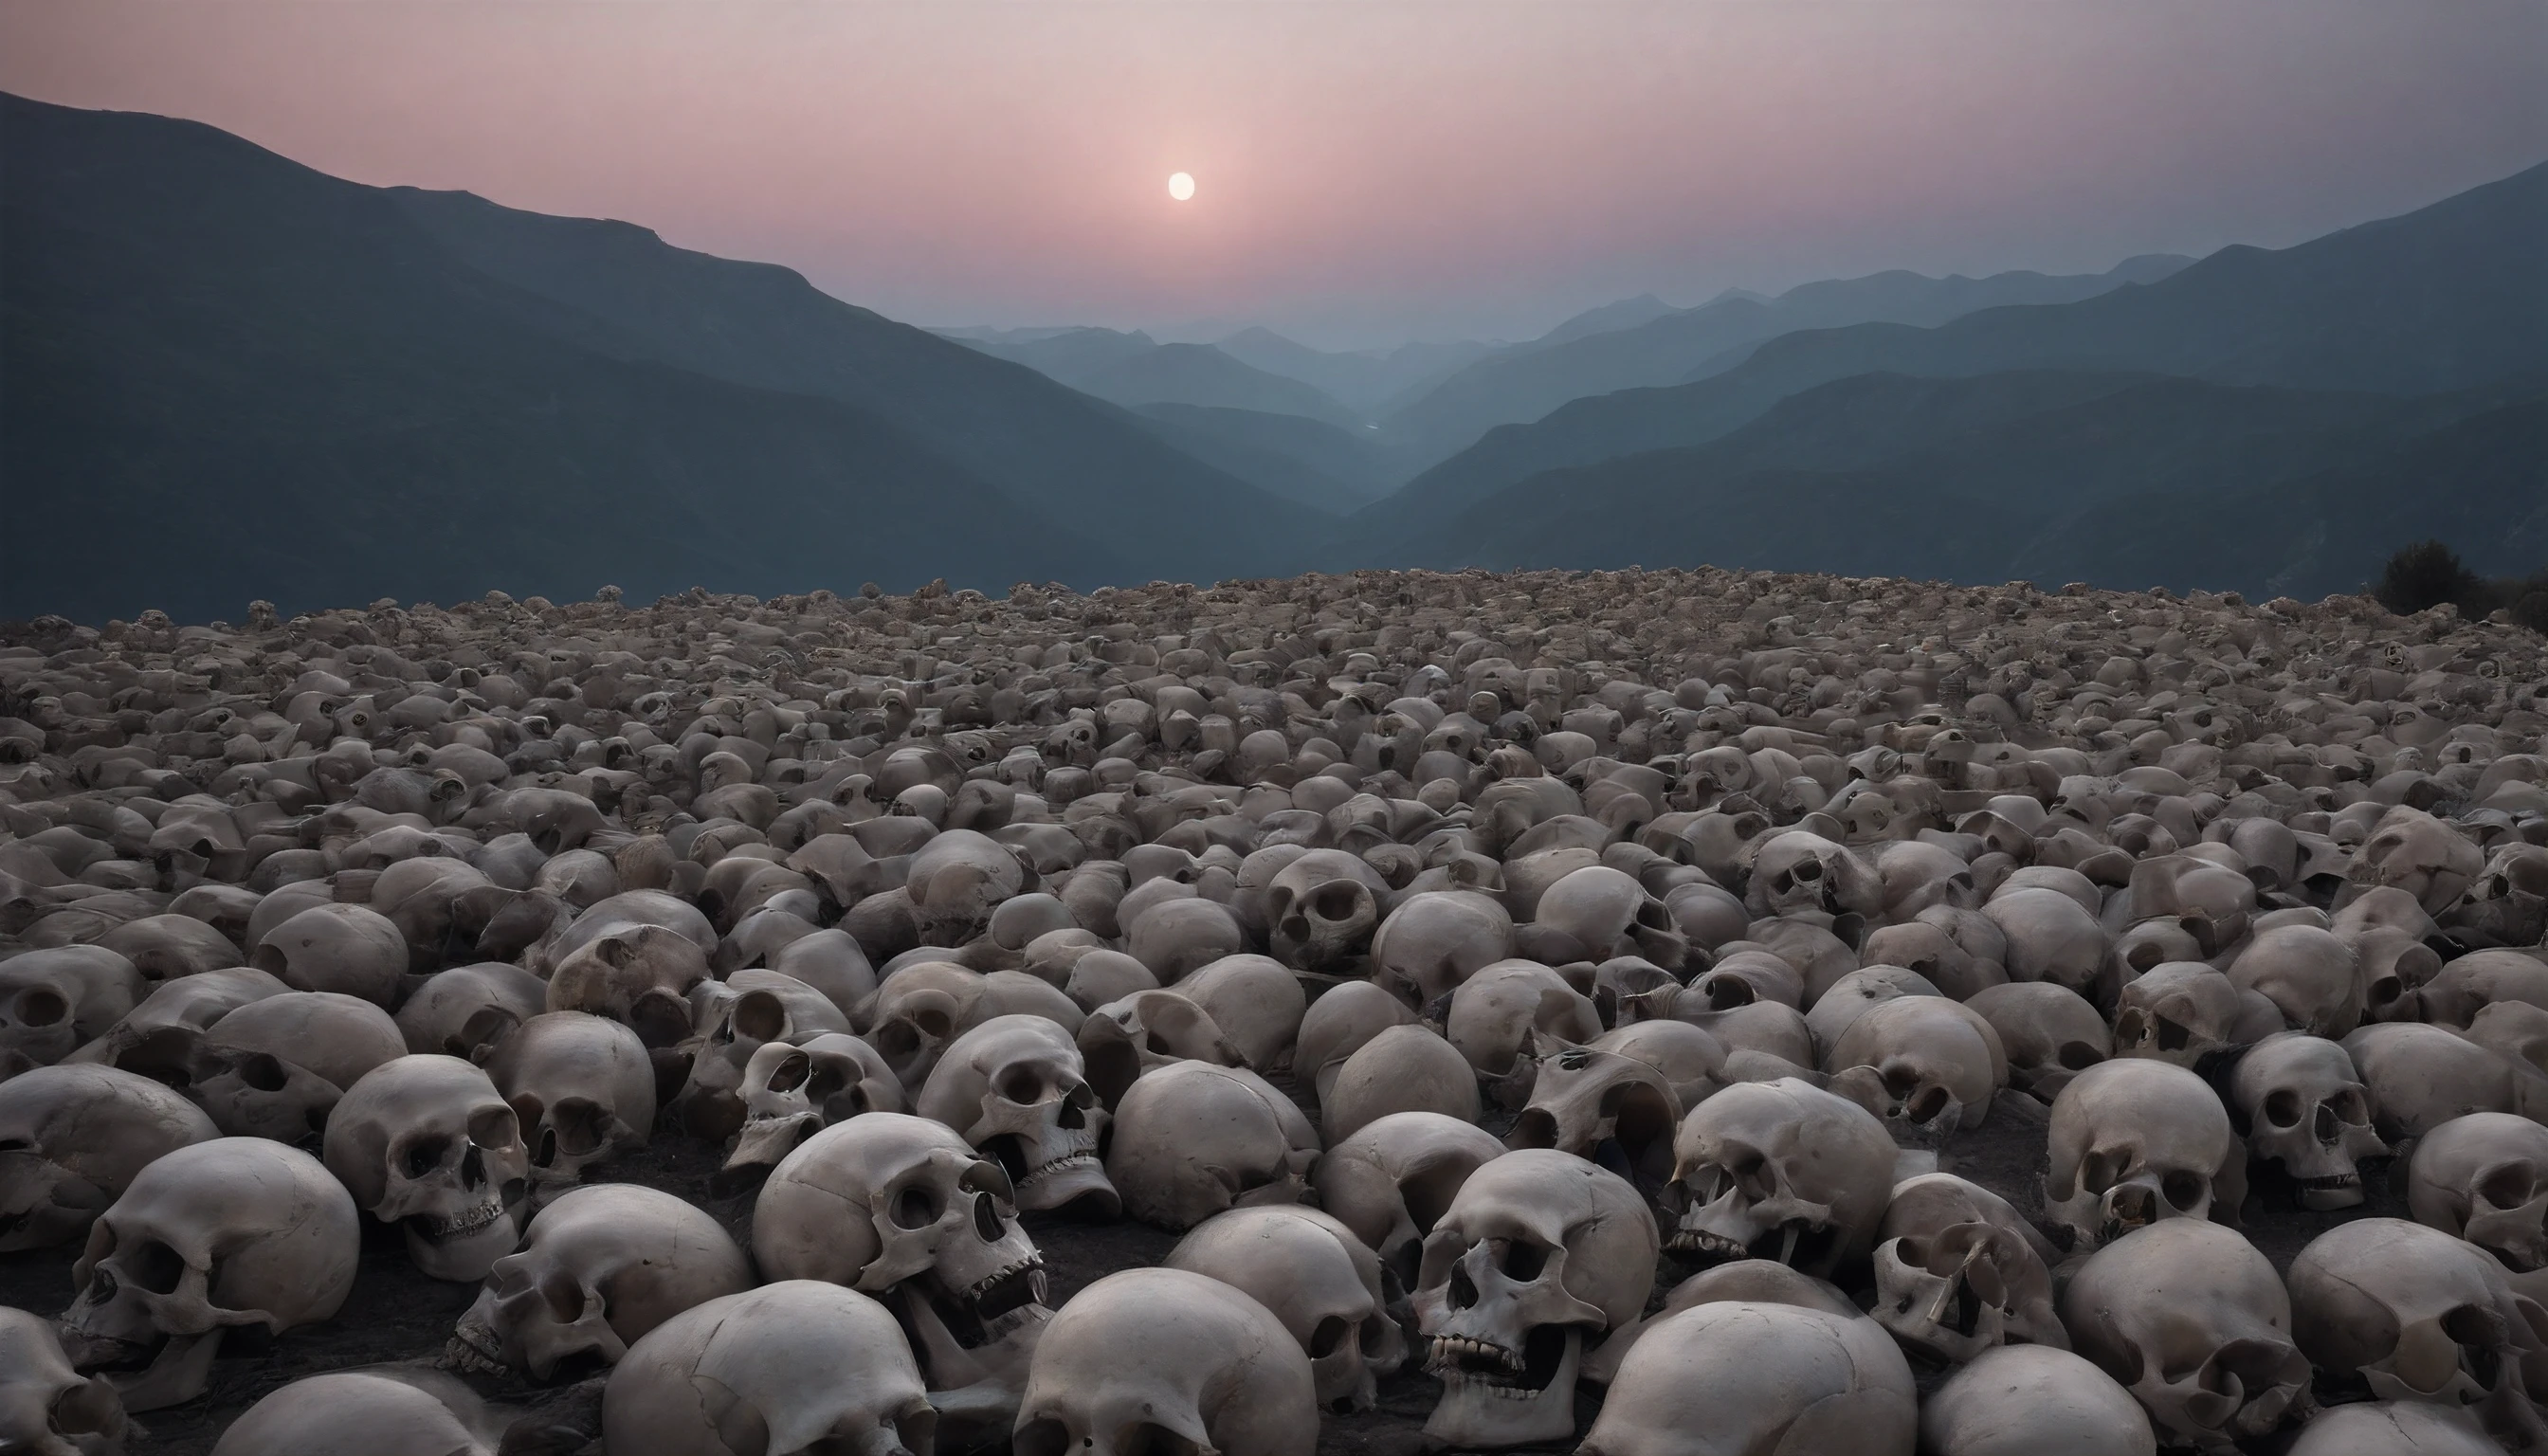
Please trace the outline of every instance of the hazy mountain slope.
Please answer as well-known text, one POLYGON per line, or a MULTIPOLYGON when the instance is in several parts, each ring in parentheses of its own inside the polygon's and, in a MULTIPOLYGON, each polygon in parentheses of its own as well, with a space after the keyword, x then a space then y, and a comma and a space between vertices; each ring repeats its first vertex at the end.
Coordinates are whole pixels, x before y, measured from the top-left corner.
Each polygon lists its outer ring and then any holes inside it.
POLYGON ((1137 420, 1042 374, 823 295, 791 270, 672 248, 646 229, 622 223, 559 218, 502 208, 468 194, 394 189, 397 205, 452 252, 480 270, 614 325, 636 354, 736 383, 831 398, 877 410, 991 482, 1107 539, 1144 575, 1204 580, 1287 569, 1313 518, 1166 446, 1137 420), (1210 514, 1228 507, 1251 511, 1266 523, 1262 538, 1239 541, 1210 529, 1210 514))
POLYGON ((1431 550, 1438 564, 1582 567, 1713 565, 1995 582, 2011 579, 2257 588, 2272 574, 2263 566, 2315 521, 2324 525, 2323 558, 2340 563, 2396 549, 2400 519, 2414 513, 2413 491, 2399 490, 2397 509, 2325 511, 2274 491, 2374 460, 2400 462, 2391 473, 2498 482, 2468 488, 2497 510, 2526 478, 2534 515, 2548 493, 2548 461, 2517 428, 2475 426, 2502 411, 2491 392, 2412 398, 2223 385, 2169 378, 2024 373, 1943 381, 1887 376, 1852 378, 1796 396, 1747 427, 1705 445, 1626 457, 1538 475, 1453 517, 1431 550), (2251 498, 2291 515, 2278 529, 2245 531, 2206 512, 2251 498), (1851 426, 1893 418, 1910 446, 1881 454, 1883 433, 1851 426), (2138 522, 2139 555, 2115 547, 2122 522, 2138 522))
POLYGON ((1690 310, 1670 310, 1648 297, 1583 315, 1533 344, 1482 359, 1392 413, 1383 423, 1394 437, 1420 443, 1437 458, 1471 443, 1496 425, 1532 421, 1572 400, 1681 382, 1694 370, 1728 368, 1758 342, 1784 332, 1875 321, 1933 325, 1980 309, 2016 304, 2064 303, 2166 277, 2192 260, 2165 255, 2137 257, 2104 274, 2056 276, 2019 270, 1976 279, 1956 275, 1938 280, 1903 271, 1802 285, 1771 301, 1735 293, 1690 310))
POLYGON ((2044 368, 2144 371, 2239 383, 2393 393, 2441 392, 2548 372, 2548 164, 2406 215, 2340 231, 2284 250, 2229 247, 2158 282, 2064 305, 1994 308, 1928 329, 1884 322, 1785 334, 1764 343, 1739 366, 1695 383, 1576 400, 1532 424, 1502 426, 1367 511, 1364 532, 1394 538, 1405 523, 1439 520, 1537 472, 1650 450, 1703 443, 1759 416, 1780 399, 1828 381, 1881 371, 1946 377, 2044 368))
POLYGON ((2091 509, 2057 536, 2018 555, 2016 572, 2040 581, 2070 580, 2092 571, 2105 585, 2164 585, 2176 589, 2227 583, 2256 593, 2313 599, 2376 581, 2388 557, 2403 543, 2442 538, 2482 575, 2528 575, 2548 562, 2548 396, 2534 395, 2326 470, 2227 496, 2141 493, 2091 509))
POLYGON ((1293 414, 1342 426, 1362 423, 1354 411, 1307 384, 1254 368, 1208 344, 1158 343, 1143 332, 1087 327, 1061 330, 966 330, 950 336, 959 344, 1031 368, 1072 389, 1127 408, 1165 403, 1293 414))
POLYGON ((753 390, 596 351, 610 328, 458 264, 382 192, 326 178, 210 128, 143 116, 78 112, 0 98, 0 472, 9 484, 0 614, 131 615, 153 605, 184 617, 234 617, 257 595, 291 608, 391 596, 452 600, 491 589, 580 596, 610 581, 642 596, 703 585, 761 592, 947 576, 986 586, 1082 573, 1122 580, 1137 568, 933 451, 891 420, 836 402, 753 390))
POLYGON ((1173 447, 1263 489, 1333 515, 1347 515, 1387 494, 1393 479, 1389 458, 1353 431, 1295 415, 1185 405, 1163 404, 1139 407, 1135 412, 1173 447))
POLYGON ((1429 388, 1466 365, 1501 346, 1477 341, 1416 341, 1389 349, 1358 351, 1327 351, 1310 347, 1260 326, 1247 328, 1216 342, 1215 347, 1252 367, 1307 384, 1367 417, 1376 417, 1407 397, 1429 388))

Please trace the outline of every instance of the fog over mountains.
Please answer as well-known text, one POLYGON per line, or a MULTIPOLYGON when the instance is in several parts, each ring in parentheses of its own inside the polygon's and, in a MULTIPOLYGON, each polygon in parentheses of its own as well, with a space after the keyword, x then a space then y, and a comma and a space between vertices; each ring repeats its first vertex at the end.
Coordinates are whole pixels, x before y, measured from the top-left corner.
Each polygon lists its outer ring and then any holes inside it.
POLYGON ((237 617, 254 596, 293 608, 384 596, 451 601, 493 589, 576 598, 609 582, 640 597, 699 586, 754 593, 1055 580, 1076 587, 1360 567, 1697 565, 2314 594, 2355 590, 2402 541, 2438 534, 2483 571, 2535 570, 2548 545, 2548 166, 2290 248, 2136 258, 2102 275, 1930 279, 1898 271, 1676 309, 1648 296, 1591 311, 1536 340, 1320 352, 1257 327, 1206 345, 1098 328, 923 330, 825 296, 788 269, 679 250, 633 224, 543 217, 457 194, 363 186, 322 175, 208 126, 0 98, 0 460, 12 569, 0 582, 0 615, 237 617))

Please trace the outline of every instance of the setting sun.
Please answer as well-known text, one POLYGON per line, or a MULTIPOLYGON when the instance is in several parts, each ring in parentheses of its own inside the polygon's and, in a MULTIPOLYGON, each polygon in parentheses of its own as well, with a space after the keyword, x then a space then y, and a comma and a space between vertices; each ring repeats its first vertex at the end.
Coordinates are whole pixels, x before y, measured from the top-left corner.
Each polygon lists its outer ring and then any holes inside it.
POLYGON ((1189 173, 1180 171, 1172 174, 1167 181, 1167 190, 1172 199, 1182 202, 1191 200, 1195 193, 1195 180, 1189 173))

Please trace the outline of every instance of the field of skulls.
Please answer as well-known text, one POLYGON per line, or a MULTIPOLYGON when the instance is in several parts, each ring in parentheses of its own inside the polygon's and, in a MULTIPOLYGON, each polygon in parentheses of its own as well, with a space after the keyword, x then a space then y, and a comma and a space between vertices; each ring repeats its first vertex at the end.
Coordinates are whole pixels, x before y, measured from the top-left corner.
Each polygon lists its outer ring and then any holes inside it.
POLYGON ((2337 596, 2319 603, 1710 572, 1355 576, 1100 591, 517 601, 347 610, 201 625, 34 621, 0 636, 0 1451, 325 1456, 882 1456, 1579 1450, 1592 1456, 2123 1456, 2164 1449, 2413 1456, 2537 1449, 2548 1432, 2548 649, 2535 633, 2337 596), (407 1349, 364 1339, 363 1285, 437 1315, 407 1349))

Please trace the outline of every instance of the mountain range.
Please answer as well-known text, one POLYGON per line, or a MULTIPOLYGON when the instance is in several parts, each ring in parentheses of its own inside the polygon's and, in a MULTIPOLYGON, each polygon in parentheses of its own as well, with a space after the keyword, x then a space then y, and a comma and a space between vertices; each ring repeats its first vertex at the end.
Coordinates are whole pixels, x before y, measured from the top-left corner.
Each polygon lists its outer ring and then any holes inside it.
POLYGON ((2439 535, 2483 572, 2537 570, 2548 540, 2548 165, 2294 247, 2136 258, 2103 275, 1875 276, 1675 308, 1649 295, 1585 312, 1535 340, 1330 353, 1253 328, 1202 345, 1097 328, 926 331, 823 295, 790 270, 677 249, 636 225, 522 213, 465 194, 351 184, 198 124, 0 98, 0 615, 233 617, 254 596, 293 610, 381 598, 454 600, 491 590, 579 597, 609 582, 640 597, 696 586, 766 594, 823 587, 1200 581, 1366 566, 1730 566, 2311 594, 2357 590, 2404 541, 2439 535))

